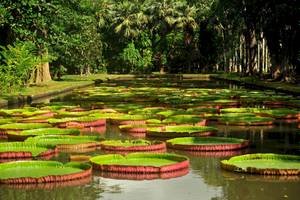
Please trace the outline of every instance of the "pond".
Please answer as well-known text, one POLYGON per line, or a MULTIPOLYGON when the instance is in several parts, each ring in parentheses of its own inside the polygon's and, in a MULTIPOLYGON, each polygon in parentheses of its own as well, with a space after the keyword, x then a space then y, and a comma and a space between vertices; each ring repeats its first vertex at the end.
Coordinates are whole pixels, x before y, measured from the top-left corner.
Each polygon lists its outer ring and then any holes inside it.
MULTIPOLYGON (((299 120, 277 120, 275 125, 267 126, 240 126, 221 124, 212 119, 208 125, 218 128, 218 136, 232 137, 250 140, 251 144, 249 148, 241 150, 214 153, 210 152, 183 152, 179 150, 168 150, 168 152, 187 156, 190 160, 190 170, 188 174, 176 178, 148 180, 125 180, 108 177, 104 174, 94 173, 91 179, 86 179, 66 184, 16 185, 0 185, 0 199, 6 200, 11 199, 29 199, 33 200, 38 199, 137 199, 149 200, 154 199, 182 199, 186 200, 203 199, 233 199, 240 200, 295 199, 299 199, 300 176, 262 176, 237 173, 226 171, 220 168, 220 161, 235 155, 241 155, 247 153, 274 153, 300 155, 300 142, 299 120)), ((114 109, 119 112, 127 112, 145 107, 164 106, 172 110, 181 109, 187 110, 201 105, 206 108, 213 108, 218 105, 224 107, 242 107, 263 108, 286 107, 297 109, 299 102, 296 98, 283 94, 278 94, 271 91, 263 91, 247 89, 239 86, 212 80, 177 80, 169 79, 162 82, 158 80, 136 79, 138 80, 123 80, 103 83, 95 87, 78 90, 63 96, 56 97, 49 100, 52 104, 73 104, 85 107, 92 105, 107 109, 114 109)), ((100 133, 107 139, 126 139, 134 137, 120 131, 117 125, 107 124, 105 133, 100 133)), ((56 157, 51 159, 65 162, 69 161, 69 156, 80 153, 61 153, 56 157)), ((105 154, 99 150, 82 154, 87 155, 105 154)), ((97 135, 97 133, 91 133, 88 135, 97 135)), ((40 106, 41 102, 34 105, 40 106)))

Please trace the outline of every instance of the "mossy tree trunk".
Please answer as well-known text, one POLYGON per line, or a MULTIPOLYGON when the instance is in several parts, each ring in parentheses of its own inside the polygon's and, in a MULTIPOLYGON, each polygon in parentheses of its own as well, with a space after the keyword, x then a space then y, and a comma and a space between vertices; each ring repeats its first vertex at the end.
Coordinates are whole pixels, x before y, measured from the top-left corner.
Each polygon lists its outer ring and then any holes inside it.
POLYGON ((31 75, 30 83, 33 84, 39 84, 47 82, 52 80, 50 72, 49 61, 43 61, 44 59, 48 57, 48 51, 46 50, 41 56, 41 58, 42 62, 39 64, 37 66, 34 70, 31 75))

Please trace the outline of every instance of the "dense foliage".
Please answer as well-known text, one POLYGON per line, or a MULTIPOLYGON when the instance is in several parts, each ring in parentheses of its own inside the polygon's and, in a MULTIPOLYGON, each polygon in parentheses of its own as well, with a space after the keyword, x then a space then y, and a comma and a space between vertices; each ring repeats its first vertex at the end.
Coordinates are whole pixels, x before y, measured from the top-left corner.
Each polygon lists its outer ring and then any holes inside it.
POLYGON ((16 1, 3 0, 0 4, 0 45, 2 45, 0 66, 1 90, 9 87, 13 90, 29 83, 43 82, 50 79, 48 62, 50 62, 50 72, 59 79, 63 73, 84 74, 101 72, 120 73, 149 73, 155 71, 177 73, 195 73, 205 71, 216 71, 239 72, 244 75, 259 75, 263 78, 268 77, 280 80, 294 81, 299 73, 299 28, 299 11, 296 0, 273 0, 269 1, 257 0, 163 0, 159 1, 151 0, 58 0, 46 1, 42 0, 16 1))

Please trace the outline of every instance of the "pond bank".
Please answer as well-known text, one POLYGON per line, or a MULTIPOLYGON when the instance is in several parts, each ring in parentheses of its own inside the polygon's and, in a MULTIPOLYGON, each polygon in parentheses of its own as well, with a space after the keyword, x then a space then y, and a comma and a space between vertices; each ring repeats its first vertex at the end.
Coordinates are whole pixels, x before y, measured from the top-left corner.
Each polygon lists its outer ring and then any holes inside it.
POLYGON ((112 78, 116 77, 104 74, 97 75, 86 76, 70 75, 64 76, 62 81, 49 81, 49 82, 24 88, 23 90, 18 93, 13 93, 0 96, 0 107, 6 107, 9 105, 13 105, 20 104, 29 103, 35 100, 72 91, 72 90, 86 87, 91 86, 95 84, 95 80, 104 80, 108 78, 112 78))
POLYGON ((258 78, 252 77, 242 77, 235 73, 224 73, 220 74, 211 74, 210 77, 211 78, 219 80, 230 81, 234 83, 241 84, 257 89, 267 89, 276 91, 297 96, 300 96, 300 85, 283 82, 273 82, 265 80, 259 80, 258 78))

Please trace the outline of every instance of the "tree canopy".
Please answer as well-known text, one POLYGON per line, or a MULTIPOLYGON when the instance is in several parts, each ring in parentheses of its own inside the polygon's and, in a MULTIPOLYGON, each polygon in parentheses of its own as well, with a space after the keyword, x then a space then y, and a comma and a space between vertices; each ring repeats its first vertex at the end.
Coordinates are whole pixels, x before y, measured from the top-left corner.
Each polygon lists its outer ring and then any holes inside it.
POLYGON ((50 79, 50 72, 53 77, 60 76, 64 72, 74 74, 85 74, 102 72, 115 73, 149 73, 155 71, 175 73, 193 73, 218 71, 235 72, 247 75, 272 78, 277 80, 296 81, 299 75, 299 8, 296 0, 273 0, 269 1, 257 0, 197 0, 163 0, 159 1, 149 0, 55 0, 51 1, 39 0, 19 0, 13 1, 3 0, 0 4, 0 44, 2 48, 1 53, 0 72, 2 85, 18 87, 26 84, 46 81, 50 79), (11 74, 10 78, 4 76, 3 74, 11 74), (11 70, 18 73, 7 73, 11 70), (21 77, 18 81, 15 77, 21 77))

